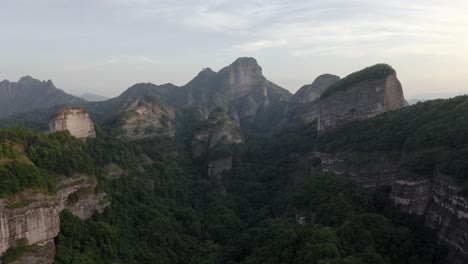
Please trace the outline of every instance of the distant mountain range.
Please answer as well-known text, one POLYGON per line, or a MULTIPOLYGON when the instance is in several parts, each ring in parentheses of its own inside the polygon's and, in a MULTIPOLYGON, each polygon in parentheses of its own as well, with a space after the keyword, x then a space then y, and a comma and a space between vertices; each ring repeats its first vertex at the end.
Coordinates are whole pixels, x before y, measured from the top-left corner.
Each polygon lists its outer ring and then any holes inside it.
POLYGON ((109 99, 111 98, 107 97, 91 93, 85 93, 79 96, 78 97, 87 101, 90 102, 104 101, 109 99))
POLYGON ((45 81, 40 81, 29 76, 26 76, 21 78, 18 82, 11 82, 7 80, 0 82, 0 116, 5 116, 17 112, 25 112, 39 108, 46 108, 64 104, 81 104, 86 102, 82 99, 66 93, 60 89, 56 88, 51 80, 45 81))

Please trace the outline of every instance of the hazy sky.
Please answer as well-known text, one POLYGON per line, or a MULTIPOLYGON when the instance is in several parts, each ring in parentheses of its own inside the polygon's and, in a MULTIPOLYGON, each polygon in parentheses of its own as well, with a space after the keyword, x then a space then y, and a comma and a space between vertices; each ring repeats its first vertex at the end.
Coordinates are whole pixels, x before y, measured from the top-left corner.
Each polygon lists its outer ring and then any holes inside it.
POLYGON ((25 74, 41 79, 52 79, 57 87, 71 93, 91 92, 114 97, 135 83, 142 82, 185 84, 207 65, 216 71, 242 56, 251 56, 257 59, 267 78, 293 92, 303 85, 312 82, 318 74, 331 73, 343 76, 367 66, 382 62, 389 63, 396 69, 408 98, 425 93, 456 93, 468 90, 468 0, 317 0, 271 1, 221 0, 188 1, 144 0, 0 0, 0 78, 15 81, 25 74))

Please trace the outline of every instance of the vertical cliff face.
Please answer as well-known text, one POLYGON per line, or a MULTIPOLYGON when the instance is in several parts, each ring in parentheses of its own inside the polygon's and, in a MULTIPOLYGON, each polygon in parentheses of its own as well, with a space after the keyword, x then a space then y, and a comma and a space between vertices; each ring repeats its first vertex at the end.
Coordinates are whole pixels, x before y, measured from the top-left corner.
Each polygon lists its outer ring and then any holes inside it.
POLYGON ((460 195, 461 187, 450 177, 436 171, 432 182, 431 195, 425 214, 425 218, 426 224, 439 231, 437 234, 440 241, 444 242, 450 249, 449 257, 454 264, 468 263, 468 199, 460 195))
POLYGON ((347 77, 331 86, 321 97, 320 103, 318 129, 320 131, 324 131, 328 129, 333 128, 350 121, 371 118, 383 112, 400 108, 405 105, 405 101, 401 85, 394 72, 393 69, 389 70, 389 74, 384 76, 377 74, 378 78, 366 77, 359 78, 371 67, 362 71, 353 74, 347 77))
POLYGON ((192 143, 192 156, 196 159, 205 159, 207 163, 207 173, 208 175, 217 179, 219 184, 219 188, 222 193, 225 193, 225 189, 221 182, 223 175, 232 169, 233 161, 232 150, 229 148, 234 144, 244 144, 244 139, 239 128, 234 123, 221 109, 216 109, 209 114, 210 116, 203 128, 195 134, 192 143))
POLYGON ((54 116, 49 122, 49 128, 51 133, 52 132, 69 131, 71 135, 77 138, 93 138, 96 136, 94 128, 94 124, 86 110, 80 107, 76 106, 67 106, 58 111, 54 116))
POLYGON ((340 153, 330 154, 316 153, 315 156, 321 158, 321 166, 324 171, 331 171, 342 175, 367 188, 374 189, 380 186, 391 186, 390 200, 404 213, 419 215, 424 218, 426 224, 436 230, 439 241, 450 248, 449 259, 456 264, 468 263, 468 199, 460 194, 462 189, 460 185, 456 183, 454 179, 437 171, 426 177, 415 177, 409 175, 402 165, 404 161, 376 153, 364 155, 355 153, 340 153))
POLYGON ((123 135, 130 139, 136 139, 148 137, 156 135, 166 135, 171 137, 175 135, 175 112, 171 107, 163 105, 163 104, 155 100, 144 100, 136 99, 127 106, 125 108, 121 117, 118 121, 117 126, 123 130, 123 135))
POLYGON ((60 182, 57 187, 57 193, 54 195, 48 195, 36 190, 28 190, 11 197, 0 199, 0 255, 12 246, 16 246, 21 239, 26 239, 29 245, 41 245, 53 240, 60 231, 60 222, 59 213, 66 208, 82 219, 89 218, 95 211, 100 212, 109 204, 104 201, 105 193, 94 193, 95 184, 85 174, 75 178, 68 178, 60 182))
POLYGON ((390 198, 394 203, 395 205, 399 206, 402 211, 410 214, 423 215, 425 212, 428 203, 431 198, 431 192, 432 184, 429 179, 421 178, 415 179, 399 179, 395 181, 391 184, 392 189, 391 193, 390 198))
POLYGON ((192 141, 192 156, 195 158, 199 158, 207 155, 218 146, 222 145, 237 144, 241 144, 245 142, 239 128, 235 125, 229 117, 221 110, 217 109, 211 113, 209 118, 206 122, 205 127, 196 133, 192 141))

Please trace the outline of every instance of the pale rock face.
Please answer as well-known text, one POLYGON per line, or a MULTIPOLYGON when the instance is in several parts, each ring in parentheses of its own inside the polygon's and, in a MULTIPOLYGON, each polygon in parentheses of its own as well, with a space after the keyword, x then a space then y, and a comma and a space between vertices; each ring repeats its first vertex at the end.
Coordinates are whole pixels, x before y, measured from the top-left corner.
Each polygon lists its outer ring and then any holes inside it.
POLYGON ((430 179, 421 178, 416 179, 401 179, 397 180, 392 183, 392 191, 390 197, 394 204, 400 207, 401 210, 410 214, 423 215, 424 213, 430 198, 431 190, 432 185, 430 179))
POLYGON ((74 137, 82 139, 87 138, 92 138, 96 137, 94 128, 94 124, 89 115, 83 108, 79 107, 72 106, 63 108, 57 112, 55 116, 50 120, 49 125, 50 132, 69 131, 74 137))
POLYGON ((385 78, 374 80, 361 82, 354 85, 343 91, 338 92, 325 98, 320 100, 320 107, 318 120, 318 130, 322 131, 339 126, 350 121, 368 119, 386 111, 393 110, 404 107, 405 101, 401 85, 395 74, 391 74, 385 78))
POLYGON ((193 158, 199 158, 203 156, 208 154, 209 151, 215 147, 220 144, 240 144, 244 143, 243 137, 239 129, 228 117, 224 115, 222 120, 215 118, 211 117, 207 122, 207 128, 202 130, 195 134, 192 143, 192 154, 193 158))
POLYGON ((29 245, 37 244, 52 240, 59 233, 60 223, 59 213, 66 208, 82 219, 89 218, 96 211, 101 213, 108 203, 102 202, 105 196, 104 193, 97 194, 92 191, 80 196, 77 202, 71 203, 67 200, 70 195, 83 188, 88 188, 94 190, 96 184, 90 182, 87 176, 83 175, 77 178, 68 178, 59 183, 57 192, 54 196, 47 195, 35 190, 28 190, 9 198, 0 199, 0 254, 2 254, 9 248, 16 245, 17 241, 23 238, 27 239, 29 245), (31 202, 24 206, 16 208, 8 206, 16 204, 26 199, 31 202))
POLYGON ((401 160, 387 157, 381 153, 370 153, 366 155, 347 153, 340 153, 330 154, 316 153, 312 155, 321 159, 321 163, 323 171, 332 171, 350 179, 359 185, 366 188, 375 189, 381 186, 391 186, 390 200, 403 212, 422 216, 426 224, 437 231, 438 240, 448 246, 450 263, 460 264, 468 263, 468 199, 460 195, 462 188, 453 178, 436 171, 426 177, 413 178, 407 176, 407 172, 400 168, 405 162, 403 156, 401 160), (365 164, 359 163, 359 155, 361 160, 366 160, 365 164))
POLYGON ((122 127, 125 132, 125 136, 130 139, 136 139, 148 137, 158 134, 167 135, 173 137, 175 134, 175 113, 173 108, 161 106, 155 103, 152 103, 141 100, 135 100, 124 109, 125 117, 122 118, 123 125, 122 127))
POLYGON ((239 58, 229 66, 225 67, 216 73, 209 69, 204 70, 184 87, 188 93, 186 102, 183 106, 191 108, 203 105, 207 107, 210 111, 219 107, 223 109, 232 120, 238 125, 254 125, 258 118, 262 116, 266 112, 270 111, 271 106, 286 103, 290 96, 289 92, 267 80, 262 74, 262 69, 254 58, 239 58))

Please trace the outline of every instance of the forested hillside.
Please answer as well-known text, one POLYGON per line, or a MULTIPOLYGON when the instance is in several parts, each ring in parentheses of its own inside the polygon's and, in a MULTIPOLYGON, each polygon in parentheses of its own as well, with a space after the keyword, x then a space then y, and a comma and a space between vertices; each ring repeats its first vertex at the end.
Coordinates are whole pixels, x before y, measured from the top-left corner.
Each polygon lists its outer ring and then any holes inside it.
POLYGON ((440 99, 421 103, 395 111, 382 114, 375 118, 367 120, 350 123, 328 133, 321 135, 318 140, 318 150, 324 152, 341 152, 345 151, 365 153, 379 152, 384 153, 393 153, 412 157, 406 159, 406 167, 411 171, 423 175, 436 169, 455 177, 461 184, 468 180, 468 96, 459 96, 448 100, 440 99))
MULTIPOLYGON (((83 142, 70 137, 68 133, 44 135, 24 129, 1 130, 3 158, 18 159, 23 156, 37 164, 38 175, 28 180, 18 179, 19 184, 16 190, 6 190, 5 194, 27 188, 41 188, 47 191, 52 190, 54 175, 68 175, 78 172, 87 172, 97 177, 100 188, 110 196, 111 206, 103 213, 83 222, 66 210, 61 213, 61 231, 56 240, 55 263, 443 263, 444 252, 432 243, 432 231, 420 224, 418 220, 394 215, 384 194, 372 195, 345 179, 331 174, 325 174, 316 169, 304 167, 295 153, 306 153, 312 148, 316 133, 314 124, 308 125, 299 122, 270 139, 246 135, 246 146, 231 146, 234 158, 233 170, 221 180, 227 193, 220 193, 216 179, 206 176, 205 164, 195 163, 191 159, 189 141, 193 128, 183 127, 175 138, 154 137, 131 142, 110 136, 105 129, 98 129, 97 138, 83 142), (313 215, 313 220, 300 224, 296 218, 298 212, 313 215), (25 146, 21 154, 12 148, 14 142, 25 146)), ((183 123, 196 127, 196 121, 183 123)), ((8 164, 1 169, 10 169, 8 164)), ((15 175, 36 175, 28 173, 15 175)))

